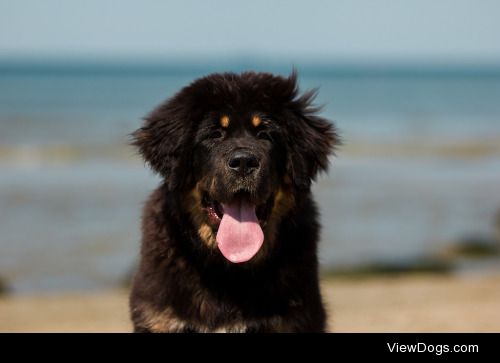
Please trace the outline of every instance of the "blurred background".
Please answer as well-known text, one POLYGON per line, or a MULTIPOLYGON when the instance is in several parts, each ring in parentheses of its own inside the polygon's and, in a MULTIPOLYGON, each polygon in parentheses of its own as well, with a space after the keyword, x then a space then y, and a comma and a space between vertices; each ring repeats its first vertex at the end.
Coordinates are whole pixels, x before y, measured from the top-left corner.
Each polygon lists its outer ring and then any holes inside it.
POLYGON ((322 213, 323 230, 320 256, 323 274, 432 271, 456 274, 483 274, 500 271, 500 21, 500 2, 487 0, 351 1, 268 1, 236 2, 227 0, 201 1, 103 0, 71 1, 0 0, 0 278, 5 289, 15 294, 106 289, 122 286, 127 281, 139 251, 140 214, 143 201, 159 182, 128 144, 128 134, 140 126, 141 118, 157 104, 194 79, 210 72, 256 70, 288 75, 294 66, 299 72, 301 89, 319 87, 318 104, 325 104, 323 114, 335 122, 345 143, 332 160, 329 174, 321 176, 314 188, 322 213))

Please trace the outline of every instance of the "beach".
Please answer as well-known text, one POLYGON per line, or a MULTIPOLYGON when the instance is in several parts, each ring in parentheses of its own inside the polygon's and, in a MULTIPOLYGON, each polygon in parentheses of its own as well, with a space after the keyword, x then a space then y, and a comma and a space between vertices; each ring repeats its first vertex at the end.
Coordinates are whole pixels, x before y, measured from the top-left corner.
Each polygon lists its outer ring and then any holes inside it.
MULTIPOLYGON (((360 279, 350 278, 331 278, 323 281, 323 296, 329 312, 329 324, 331 332, 500 332, 500 274, 487 275, 450 276, 446 275, 405 275, 393 277, 372 277, 360 279)), ((67 293, 11 295, 0 298, 0 332, 128 332, 132 330, 128 316, 127 293, 125 289, 85 293, 67 293)))

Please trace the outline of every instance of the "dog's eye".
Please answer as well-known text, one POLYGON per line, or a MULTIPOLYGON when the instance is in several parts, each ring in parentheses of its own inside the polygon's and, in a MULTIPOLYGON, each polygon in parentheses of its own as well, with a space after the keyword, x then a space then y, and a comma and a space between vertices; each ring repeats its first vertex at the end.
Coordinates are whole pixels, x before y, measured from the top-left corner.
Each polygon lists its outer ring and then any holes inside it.
POLYGON ((210 139, 219 139, 223 137, 223 132, 220 130, 216 130, 212 132, 211 132, 208 137, 210 139))

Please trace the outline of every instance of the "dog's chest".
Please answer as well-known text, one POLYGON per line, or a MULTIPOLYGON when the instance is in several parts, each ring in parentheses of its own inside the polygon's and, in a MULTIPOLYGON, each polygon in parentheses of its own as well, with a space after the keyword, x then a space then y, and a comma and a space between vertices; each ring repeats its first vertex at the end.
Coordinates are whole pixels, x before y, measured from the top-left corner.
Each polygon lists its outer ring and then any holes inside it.
MULTIPOLYGON (((174 312, 175 310, 169 307, 159 311, 143 305, 141 315, 142 325, 152 332, 175 333, 238 333, 261 332, 281 332, 288 331, 285 321, 281 316, 275 315, 250 319, 245 319, 240 316, 232 314, 217 317, 205 315, 196 319, 184 319, 174 312), (220 323, 213 323, 215 317, 220 323)), ((205 313, 213 314, 213 310, 205 313)))

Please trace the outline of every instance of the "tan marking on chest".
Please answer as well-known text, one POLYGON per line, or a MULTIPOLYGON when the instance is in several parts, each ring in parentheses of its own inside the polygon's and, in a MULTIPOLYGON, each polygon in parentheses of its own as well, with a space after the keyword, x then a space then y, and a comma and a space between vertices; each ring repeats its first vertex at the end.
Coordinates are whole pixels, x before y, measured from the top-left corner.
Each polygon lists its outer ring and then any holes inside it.
POLYGON ((142 325, 148 329, 153 332, 163 333, 176 332, 181 332, 186 326, 186 322, 178 318, 174 312, 170 308, 166 308, 161 311, 156 310, 148 304, 144 303, 139 306, 141 314, 142 325))
POLYGON ((215 236, 211 227, 207 224, 206 217, 206 213, 202 206, 202 197, 199 184, 197 184, 186 196, 184 202, 184 208, 188 211, 200 237, 205 244, 209 247, 214 248, 216 245, 216 241, 215 236))

